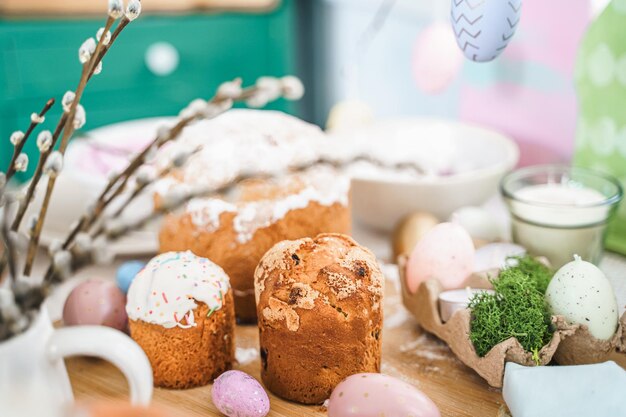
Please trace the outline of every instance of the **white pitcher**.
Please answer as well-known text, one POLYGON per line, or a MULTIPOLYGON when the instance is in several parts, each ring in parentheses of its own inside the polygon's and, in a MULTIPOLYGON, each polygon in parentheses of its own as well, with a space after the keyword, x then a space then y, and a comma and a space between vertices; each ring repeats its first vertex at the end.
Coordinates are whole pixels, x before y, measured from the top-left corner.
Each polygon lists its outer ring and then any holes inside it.
POLYGON ((148 405, 151 399, 153 387, 152 372, 148 358, 140 347, 130 338, 121 332, 110 328, 99 326, 79 326, 57 329, 53 328, 45 305, 26 333, 0 343, 0 417, 57 417, 73 403, 73 394, 63 358, 68 356, 83 355, 100 357, 112 363, 122 371, 128 381, 130 389, 130 403, 137 405, 148 405))

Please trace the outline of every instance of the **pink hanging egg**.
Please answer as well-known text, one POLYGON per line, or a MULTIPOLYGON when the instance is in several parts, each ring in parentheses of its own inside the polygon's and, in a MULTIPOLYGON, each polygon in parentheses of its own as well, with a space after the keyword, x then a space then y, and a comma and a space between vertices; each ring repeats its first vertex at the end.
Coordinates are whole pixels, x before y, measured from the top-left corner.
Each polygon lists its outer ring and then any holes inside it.
POLYGON ((122 331, 126 331, 128 323, 128 319, 125 308, 126 302, 126 297, 114 282, 110 281, 94 279, 90 279, 78 285, 69 295, 65 303, 63 311, 63 321, 66 326, 83 325, 100 325, 110 327, 122 331))
POLYGON ((415 293, 421 283, 430 279, 435 279, 439 280, 444 289, 451 289, 458 288, 473 271, 475 252, 473 241, 467 231, 458 224, 450 223, 441 223, 428 231, 416 245, 407 262, 406 274, 407 286, 411 293, 415 293))
POLYGON ((434 417, 440 417, 440 412, 432 400, 419 390, 406 382, 386 375, 371 373, 363 373, 350 376, 340 383, 333 391, 330 398, 328 408, 328 417, 365 417, 396 416, 434 417))
POLYGON ((414 80, 420 90, 430 94, 438 93, 446 89, 458 75, 462 67, 463 61, 463 55, 457 47, 454 34, 449 24, 445 22, 439 21, 430 25, 419 34, 413 49, 412 66, 414 80))

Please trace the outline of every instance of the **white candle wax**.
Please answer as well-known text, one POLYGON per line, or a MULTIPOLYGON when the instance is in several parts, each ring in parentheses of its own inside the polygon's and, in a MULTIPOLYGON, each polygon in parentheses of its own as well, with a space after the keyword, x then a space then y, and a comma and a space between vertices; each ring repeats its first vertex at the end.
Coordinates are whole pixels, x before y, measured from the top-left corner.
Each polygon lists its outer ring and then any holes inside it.
POLYGON ((439 294, 439 309, 442 322, 447 322, 455 312, 467 308, 470 300, 475 294, 487 292, 493 294, 494 290, 478 289, 469 288, 445 291, 439 294))
POLYGON ((512 212, 517 216, 525 220, 538 224, 561 227, 584 226, 604 222, 608 215, 609 207, 600 205, 606 198, 603 194, 591 188, 580 186, 573 186, 566 184, 538 184, 522 188, 513 194, 517 201, 512 202, 512 212), (599 205, 596 208, 588 206, 599 205))
POLYGON ((554 267, 559 267, 568 262, 574 254, 578 253, 593 262, 598 262, 602 253, 605 225, 610 213, 610 206, 601 204, 606 200, 606 196, 594 189, 578 185, 571 185, 567 183, 548 183, 528 186, 517 190, 510 201, 510 209, 513 216, 512 223, 513 240, 526 248, 531 254, 546 256, 554 267))

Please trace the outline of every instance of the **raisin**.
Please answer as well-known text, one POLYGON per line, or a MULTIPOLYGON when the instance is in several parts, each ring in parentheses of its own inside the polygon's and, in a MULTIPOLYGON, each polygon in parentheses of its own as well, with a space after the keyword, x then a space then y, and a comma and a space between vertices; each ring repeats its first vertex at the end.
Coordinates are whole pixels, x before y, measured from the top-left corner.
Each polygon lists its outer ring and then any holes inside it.
POLYGON ((299 265, 300 261, 300 259, 297 254, 293 253, 295 254, 291 254, 293 255, 291 256, 293 260, 294 260, 296 265, 299 265))
POLYGON ((298 287, 291 289, 288 300, 288 304, 292 305, 297 303, 299 298, 302 297, 303 293, 302 289, 298 287))
POLYGON ((268 353, 266 348, 261 348, 260 353, 262 365, 264 370, 267 370, 267 361, 268 353))

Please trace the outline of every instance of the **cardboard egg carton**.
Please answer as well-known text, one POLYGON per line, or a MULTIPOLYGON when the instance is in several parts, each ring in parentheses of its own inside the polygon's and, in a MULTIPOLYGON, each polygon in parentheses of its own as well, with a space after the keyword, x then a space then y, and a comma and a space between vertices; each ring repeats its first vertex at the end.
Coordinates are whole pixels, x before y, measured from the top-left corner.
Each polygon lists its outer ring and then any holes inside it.
MULTIPOLYGON (((415 294, 410 293, 406 284, 406 256, 398 257, 403 304, 415 317, 422 328, 446 342, 452 351, 462 362, 475 371, 491 386, 498 388, 502 387, 506 361, 526 366, 537 366, 532 353, 525 350, 516 338, 512 337, 496 345, 483 358, 478 355, 470 339, 471 311, 467 309, 456 311, 446 323, 442 322, 438 306, 438 296, 444 290, 438 280, 430 280, 422 283, 415 294)), ((554 359, 559 363, 567 365, 602 362, 615 350, 626 352, 626 314, 623 315, 621 323, 612 339, 605 342, 592 337, 585 326, 568 324, 561 316, 553 316, 552 321, 555 327, 552 339, 539 352, 539 365, 546 365, 554 359)), ((482 289, 492 289, 488 276, 497 276, 498 270, 472 274, 460 288, 468 287, 482 289)))

